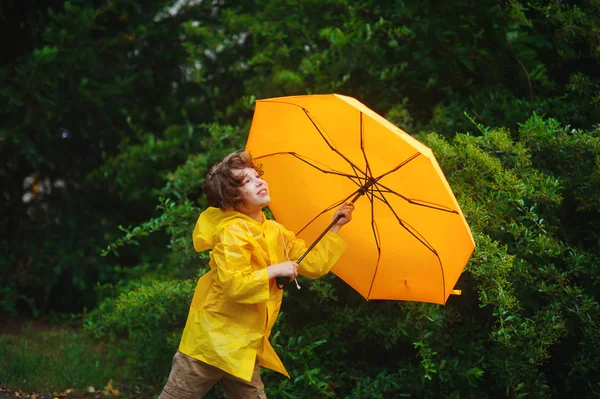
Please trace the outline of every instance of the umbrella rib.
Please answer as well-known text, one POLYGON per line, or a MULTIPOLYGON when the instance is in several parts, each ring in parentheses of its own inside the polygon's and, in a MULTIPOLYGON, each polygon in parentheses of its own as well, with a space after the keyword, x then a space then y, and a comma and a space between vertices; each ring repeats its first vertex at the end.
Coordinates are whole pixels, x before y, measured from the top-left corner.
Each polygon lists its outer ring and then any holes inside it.
POLYGON ((409 203, 409 204, 426 207, 428 208, 450 213, 458 214, 459 213, 455 210, 442 205, 422 200, 415 199, 411 199, 391 189, 380 183, 376 183, 376 186, 384 188, 384 190, 380 189, 376 190, 381 194, 385 193, 389 193, 397 196, 403 199, 409 203))
MULTIPOLYGON (((290 155, 305 163, 314 168, 326 174, 336 175, 347 178, 355 184, 360 187, 364 186, 364 182, 367 182, 367 177, 361 177, 356 173, 357 169, 353 166, 354 175, 347 174, 342 172, 336 171, 332 169, 325 165, 324 166, 332 170, 326 170, 310 162, 311 161, 316 163, 317 161, 311 159, 303 156, 294 152, 278 152, 276 153, 272 153, 256 157, 255 159, 258 160, 269 157, 277 155, 290 155)), ((362 173, 359 169, 358 171, 362 173)))
POLYGON ((304 226, 297 232, 296 231, 296 235, 300 234, 305 229, 319 217, 325 213, 335 208, 343 203, 344 203, 349 199, 357 194, 360 190, 360 189, 352 193, 341 201, 336 202, 328 207, 317 215, 304 226))
MULTIPOLYGON (((294 152, 278 152, 276 153, 272 153, 260 156, 254 159, 258 160, 269 157, 279 155, 290 155, 296 158, 314 168, 326 174, 331 174, 346 177, 350 179, 356 178, 355 176, 341 172, 333 170, 326 170, 308 161, 309 158, 303 156, 294 152)), ((318 161, 310 160, 316 162, 318 161)))
POLYGON ((397 214, 394 209, 386 198, 384 194, 380 192, 383 198, 385 203, 396 218, 401 226, 428 249, 437 257, 440 267, 442 282, 443 294, 445 300, 445 276, 440 257, 436 250, 434 249, 420 233, 409 224, 402 220, 397 214), (415 230, 416 234, 408 228, 409 227, 414 230, 415 230), (418 238, 417 234, 420 236, 418 238))
MULTIPOLYGON (((354 176, 340 172, 331 170, 327 171, 307 161, 308 158, 294 152, 289 152, 287 153, 277 153, 272 155, 281 154, 288 154, 293 156, 301 161, 322 172, 326 174, 331 174, 339 176, 346 177, 355 184, 360 187, 364 185, 361 180, 367 181, 367 177, 362 177, 358 175, 357 171, 363 173, 353 165, 351 165, 354 172, 354 176), (353 179, 357 178, 358 182, 353 179)), ((310 161, 318 162, 314 160, 310 161)), ((256 158, 258 159, 262 157, 256 158)))
MULTIPOLYGON (((398 196, 402 198, 411 204, 430 208, 442 211, 447 212, 458 214, 456 210, 446 207, 442 205, 426 201, 420 200, 411 199, 402 195, 399 193, 379 183, 382 178, 398 170, 422 154, 420 153, 415 153, 410 157, 400 164, 395 167, 391 170, 381 175, 376 178, 378 186, 382 187, 390 193, 398 196)), ((383 193, 387 191, 381 190, 379 191, 383 193)))
POLYGON ((395 216, 399 224, 419 241, 433 253, 437 256, 437 252, 435 250, 419 232, 415 233, 410 230, 407 226, 412 227, 412 226, 401 219, 389 202, 381 192, 382 196, 384 202, 395 216))
POLYGON ((355 174, 355 178, 359 181, 358 182, 353 180, 353 178, 349 177, 349 179, 359 186, 361 188, 365 186, 369 180, 369 176, 367 175, 359 169, 355 168, 352 164, 352 168, 355 174), (357 171, 363 174, 365 176, 361 177, 357 172, 357 171))
POLYGON ((267 102, 285 104, 295 106, 301 108, 304 112, 307 117, 330 149, 336 153, 352 166, 359 170, 361 169, 352 163, 349 159, 340 152, 333 146, 332 142, 325 137, 325 133, 321 131, 321 130, 317 125, 316 121, 311 117, 309 112, 307 109, 300 105, 284 101, 260 100, 263 102, 267 102))
POLYGON ((360 168, 359 168, 345 156, 334 147, 332 143, 331 143, 325 138, 325 134, 319 128, 316 123, 310 115, 310 114, 307 109, 303 108, 302 108, 306 115, 309 119, 315 128, 331 150, 338 154, 341 157, 348 162, 348 164, 360 171, 360 168))
POLYGON ((372 173, 367 157, 365 149, 364 134, 363 112, 361 110, 360 115, 360 139, 361 151, 362 151, 366 166, 366 174, 367 176, 372 178, 372 173))
POLYGON ((444 293, 444 300, 446 297, 446 277, 444 274, 444 269, 442 266, 442 261, 439 254, 437 252, 427 241, 420 233, 409 224, 402 220, 398 215, 383 193, 380 193, 384 200, 384 202, 392 212, 402 227, 407 231, 436 256, 440 265, 440 271, 442 275, 442 289, 444 293), (421 236, 421 238, 417 237, 418 236, 405 226, 408 226, 416 232, 421 236))
POLYGON ((381 197, 375 194, 375 192, 380 193, 382 192, 379 190, 374 190, 373 194, 371 195, 375 198, 379 199, 380 201, 385 203, 385 200, 381 197))
POLYGON ((422 154, 418 152, 417 152, 395 167, 389 171, 381 175, 376 178, 377 181, 381 180, 384 177, 398 170, 422 154))
POLYGON ((377 262, 367 297, 368 298, 370 297, 373 286, 377 273, 380 262, 381 254, 380 237, 379 233, 375 219, 374 212, 374 201, 373 199, 374 195, 374 191, 372 185, 370 188, 370 193, 366 193, 369 199, 371 204, 371 225, 377 248, 378 254, 377 262))

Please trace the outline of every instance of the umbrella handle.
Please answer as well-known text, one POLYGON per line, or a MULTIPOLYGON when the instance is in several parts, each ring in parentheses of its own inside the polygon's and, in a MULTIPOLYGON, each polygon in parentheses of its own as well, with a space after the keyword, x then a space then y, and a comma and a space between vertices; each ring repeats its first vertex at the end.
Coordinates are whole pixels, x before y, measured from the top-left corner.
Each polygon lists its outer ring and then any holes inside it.
POLYGON ((276 284, 279 289, 283 289, 286 283, 290 283, 289 278, 285 277, 277 277, 276 280, 276 284))

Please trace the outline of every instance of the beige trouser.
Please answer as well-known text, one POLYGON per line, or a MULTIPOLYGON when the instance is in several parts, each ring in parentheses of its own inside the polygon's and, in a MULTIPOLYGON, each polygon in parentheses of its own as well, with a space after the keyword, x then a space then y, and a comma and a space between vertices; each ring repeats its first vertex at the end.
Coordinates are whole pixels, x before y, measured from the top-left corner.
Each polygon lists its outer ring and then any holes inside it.
POLYGON ((228 399, 267 399, 264 390, 264 386, 260 376, 260 368, 257 360, 252 377, 250 382, 245 381, 229 374, 222 370, 181 353, 177 351, 173 358, 172 368, 167 382, 161 394, 158 399, 199 399, 204 397, 213 387, 219 381, 228 399))

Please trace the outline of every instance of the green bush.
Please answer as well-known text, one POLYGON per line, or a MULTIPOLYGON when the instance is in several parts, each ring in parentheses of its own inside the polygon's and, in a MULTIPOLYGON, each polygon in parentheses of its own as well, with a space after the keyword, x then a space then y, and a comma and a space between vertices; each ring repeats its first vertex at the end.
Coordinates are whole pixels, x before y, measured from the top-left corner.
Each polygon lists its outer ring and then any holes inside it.
MULTIPOLYGON (((552 153, 536 150, 544 141, 528 139, 534 133, 554 138, 551 129, 565 129, 558 122, 533 117, 517 131, 474 125, 480 135, 460 134, 450 141, 437 134, 423 135, 423 141, 433 149, 473 230, 477 248, 458 283, 463 296, 451 297, 446 306, 394 301, 366 301, 333 274, 316 281, 303 281, 304 289, 288 291, 271 340, 291 375, 290 381, 270 371, 263 372, 268 393, 274 397, 371 397, 375 398, 420 397, 476 398, 520 397, 545 398, 568 395, 589 397, 598 393, 598 360, 592 354, 600 337, 598 295, 598 258, 595 247, 586 241, 575 241, 561 212, 568 197, 592 202, 593 198, 572 195, 571 186, 593 193, 600 187, 587 177, 596 173, 595 131, 579 131, 579 140, 587 144, 585 153, 580 145, 559 147, 565 152, 563 164, 552 153), (566 160, 578 154, 589 161, 579 164, 577 173, 571 173, 566 160)), ((122 336, 121 348, 132 353, 130 363, 144 380, 158 382, 167 377, 171 356, 182 329, 193 288, 191 280, 178 287, 176 282, 153 282, 122 294, 113 304, 96 310, 90 328, 103 335, 122 336)), ((155 221, 160 219, 172 237, 174 259, 202 271, 206 261, 185 247, 198 208, 192 207, 186 194, 195 192, 194 177, 198 168, 190 167, 203 158, 191 157, 188 164, 174 172, 168 184, 175 194, 155 221), (185 220, 187 211, 195 213, 185 220)), ((598 219, 598 212, 587 213, 590 224, 598 219)))
POLYGON ((126 359, 126 364, 131 373, 129 377, 136 382, 159 384, 164 382, 169 372, 172 358, 178 346, 188 312, 196 282, 194 278, 189 280, 147 281, 141 286, 121 294, 114 300, 106 300, 85 319, 84 324, 85 330, 96 338, 108 340, 119 355, 126 359))

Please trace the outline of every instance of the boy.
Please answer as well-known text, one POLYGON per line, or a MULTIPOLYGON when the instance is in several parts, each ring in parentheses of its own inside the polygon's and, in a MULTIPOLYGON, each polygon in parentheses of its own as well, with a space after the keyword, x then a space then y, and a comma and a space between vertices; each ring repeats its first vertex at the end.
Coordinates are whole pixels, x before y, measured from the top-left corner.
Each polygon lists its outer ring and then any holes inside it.
POLYGON ((283 292, 277 288, 275 277, 285 277, 293 280, 300 274, 312 278, 318 278, 329 272, 347 247, 337 232, 352 219, 353 203, 340 206, 334 216, 341 215, 340 219, 299 265, 293 262, 306 251, 305 243, 275 221, 265 219, 262 209, 270 203, 268 185, 261 177, 263 172, 247 152, 238 151, 229 155, 209 170, 202 187, 210 206, 199 217, 193 233, 193 244, 197 252, 212 248, 210 256, 210 271, 199 279, 179 348, 173 359, 171 373, 159 399, 176 399, 201 398, 219 381, 228 398, 266 398, 260 375, 260 366, 267 367, 290 377, 268 340, 272 328, 280 309, 283 292))

